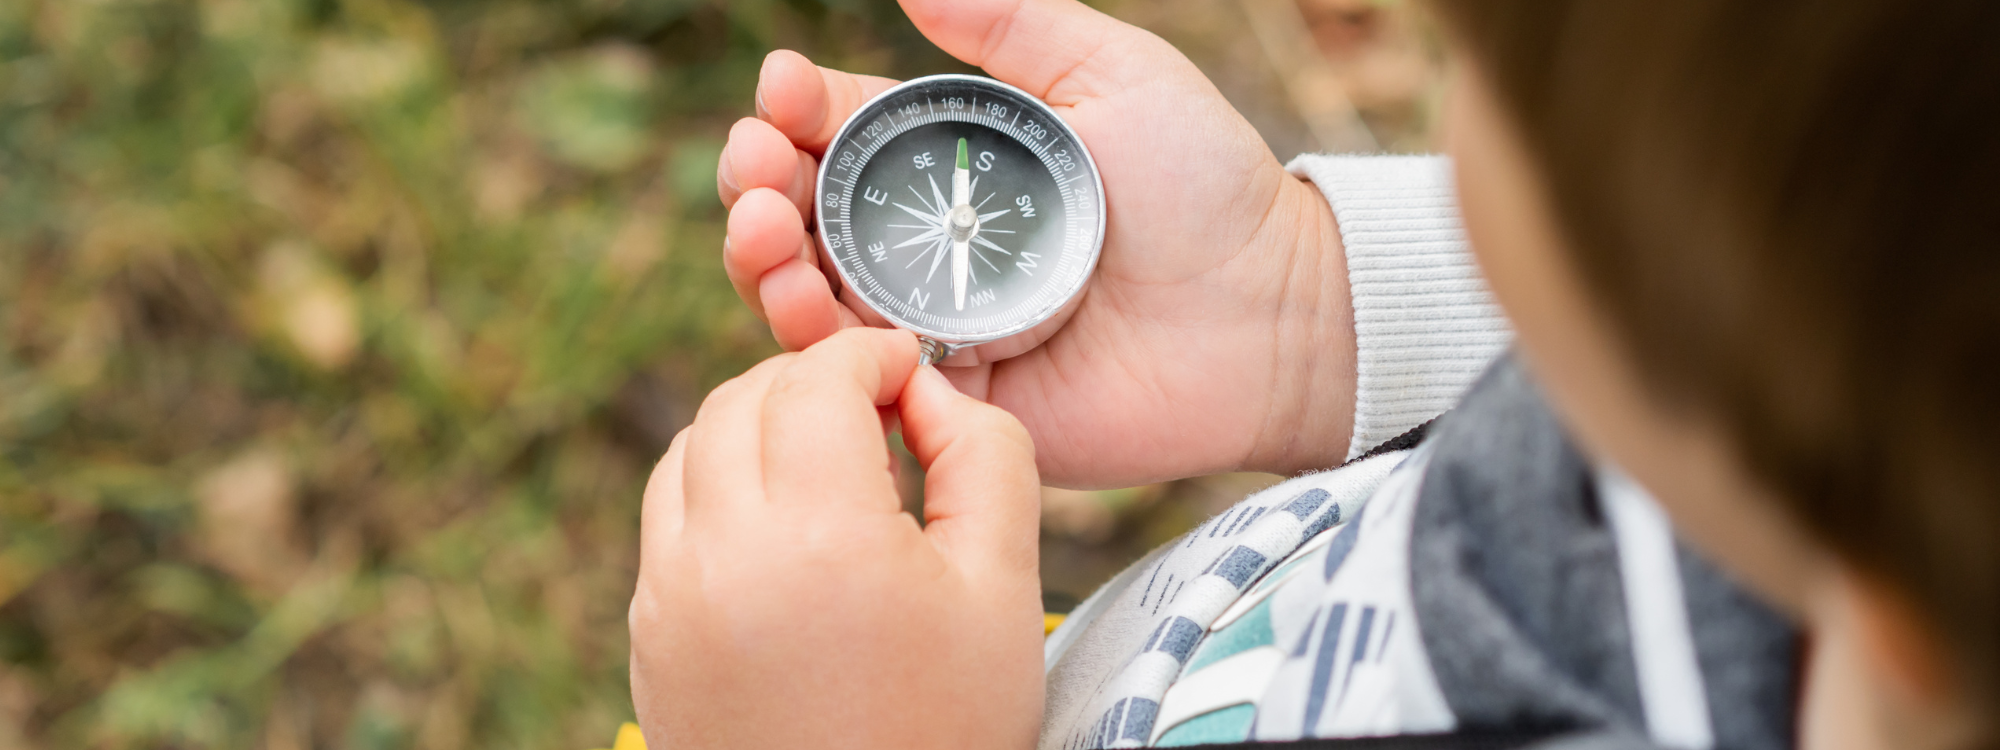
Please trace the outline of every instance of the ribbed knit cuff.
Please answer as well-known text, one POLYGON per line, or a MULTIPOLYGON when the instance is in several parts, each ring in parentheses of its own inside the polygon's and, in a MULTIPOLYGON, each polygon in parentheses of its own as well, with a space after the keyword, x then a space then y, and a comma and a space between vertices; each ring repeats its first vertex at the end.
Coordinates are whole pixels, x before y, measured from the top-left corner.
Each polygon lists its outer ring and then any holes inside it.
POLYGON ((1296 157, 1286 169, 1318 186, 1332 206, 1345 247, 1357 334, 1358 376, 1350 459, 1450 409, 1469 385, 1512 340, 1512 330, 1489 293, 1467 245, 1455 203, 1450 162, 1440 157, 1343 156, 1309 154, 1296 157))

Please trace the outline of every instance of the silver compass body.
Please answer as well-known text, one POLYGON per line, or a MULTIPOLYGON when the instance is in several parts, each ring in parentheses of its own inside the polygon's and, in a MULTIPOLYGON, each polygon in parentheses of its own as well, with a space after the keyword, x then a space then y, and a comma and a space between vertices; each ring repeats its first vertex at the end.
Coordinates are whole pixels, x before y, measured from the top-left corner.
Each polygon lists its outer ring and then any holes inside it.
POLYGON ((1073 311, 1096 264, 1106 227, 1101 179, 1083 143, 1047 105, 1017 88, 980 76, 940 75, 915 79, 891 88, 858 109, 829 144, 819 172, 816 195, 819 237, 848 294, 865 302, 864 317, 915 332, 924 342, 926 359, 954 365, 996 361, 1027 351, 1048 338, 1073 311))

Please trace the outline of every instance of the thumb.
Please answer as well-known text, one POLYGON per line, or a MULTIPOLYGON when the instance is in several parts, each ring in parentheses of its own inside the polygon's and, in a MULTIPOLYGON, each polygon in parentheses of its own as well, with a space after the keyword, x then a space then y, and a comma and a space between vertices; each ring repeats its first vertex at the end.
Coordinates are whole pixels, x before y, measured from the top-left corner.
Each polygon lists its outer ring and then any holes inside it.
POLYGON ((1053 104, 1074 104, 1080 99, 1104 95, 1128 88, 1137 80, 1159 74, 1160 64, 1180 56, 1150 33, 1110 17, 1075 0, 900 0, 901 6, 924 36, 948 53, 1053 104))
POLYGON ((1034 575, 1037 570, 1040 488, 1032 441, 1019 421, 1003 410, 959 393, 933 366, 918 367, 902 394, 899 406, 905 444, 927 472, 925 494, 926 533, 948 559, 975 572, 1034 575))

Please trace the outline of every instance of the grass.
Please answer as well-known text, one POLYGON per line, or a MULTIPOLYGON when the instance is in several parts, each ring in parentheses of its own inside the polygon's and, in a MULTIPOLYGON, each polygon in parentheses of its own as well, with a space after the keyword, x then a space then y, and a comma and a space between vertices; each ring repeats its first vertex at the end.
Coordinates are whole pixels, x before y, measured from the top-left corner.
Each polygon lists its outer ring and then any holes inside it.
MULTIPOLYGON (((886 0, 13 0, 0 3, 0 727, 0 748, 580 748, 602 746, 629 716, 625 607, 635 575, 639 493, 651 465, 709 388, 776 350, 763 326, 737 303, 719 267, 724 215, 714 195, 714 165, 729 124, 747 113, 763 54, 783 46, 847 70, 895 77, 970 70, 928 44, 886 0)), ((1241 479, 1095 494, 1052 493, 1044 565, 1050 589, 1073 600, 1129 560, 1256 485, 1241 479)), ((1287 156, 1306 137, 1283 100, 1236 8, 1224 2, 1115 3, 1193 53, 1287 156)))
POLYGON ((735 301, 718 267, 723 215, 714 197, 714 162, 729 123, 747 112, 762 54, 781 45, 872 74, 964 69, 921 42, 891 4, 626 0, 566 3, 375 0, 27 0, 0 5, 0 456, 0 747, 582 747, 600 745, 629 713, 624 608, 634 576, 638 495, 648 468, 709 387, 775 350, 762 326, 735 301))

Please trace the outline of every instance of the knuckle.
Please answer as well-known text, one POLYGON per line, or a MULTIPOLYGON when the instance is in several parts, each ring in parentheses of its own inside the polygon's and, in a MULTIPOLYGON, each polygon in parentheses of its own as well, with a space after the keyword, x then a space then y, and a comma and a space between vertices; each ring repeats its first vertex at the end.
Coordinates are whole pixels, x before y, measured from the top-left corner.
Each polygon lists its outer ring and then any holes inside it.
POLYGON ((658 597, 646 581, 642 580, 636 588, 628 608, 627 621, 631 632, 642 633, 651 631, 655 625, 663 621, 663 608, 658 597))
POLYGON ((667 450, 657 464, 656 470, 669 467, 682 460, 689 442, 692 438, 693 429, 691 425, 679 430, 669 443, 667 450))
POLYGON ((713 388, 705 398, 697 413, 697 420, 701 414, 708 413, 733 399, 747 387, 743 375, 724 382, 713 388))
POLYGON ((782 366, 796 355, 785 353, 773 357, 741 375, 726 381, 712 389, 704 400, 697 413, 697 424, 703 415, 712 414, 714 410, 721 408, 726 404, 751 396, 762 376, 772 368, 782 366))

